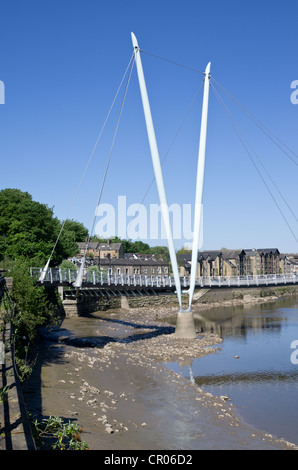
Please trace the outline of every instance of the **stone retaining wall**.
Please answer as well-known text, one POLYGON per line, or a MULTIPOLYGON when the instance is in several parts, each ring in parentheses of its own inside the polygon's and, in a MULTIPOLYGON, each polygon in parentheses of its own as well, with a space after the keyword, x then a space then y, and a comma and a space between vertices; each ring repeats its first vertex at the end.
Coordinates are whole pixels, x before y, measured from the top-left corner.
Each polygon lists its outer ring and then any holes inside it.
POLYGON ((112 299, 106 298, 97 299, 87 298, 81 298, 77 299, 65 299, 62 303, 62 307, 64 312, 67 317, 76 316, 82 316, 98 311, 104 311, 108 309, 121 307, 121 298, 116 298, 112 299))

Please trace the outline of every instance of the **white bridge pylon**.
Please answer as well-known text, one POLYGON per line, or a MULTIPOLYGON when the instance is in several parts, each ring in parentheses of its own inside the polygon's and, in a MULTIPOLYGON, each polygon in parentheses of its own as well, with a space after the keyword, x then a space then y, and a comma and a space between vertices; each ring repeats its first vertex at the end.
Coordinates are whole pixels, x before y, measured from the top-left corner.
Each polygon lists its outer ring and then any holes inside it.
POLYGON ((160 202, 163 220, 167 237, 170 256, 179 304, 181 313, 191 312, 191 306, 196 280, 197 258, 199 247, 199 239, 202 220, 202 199, 205 161, 208 111, 210 75, 210 61, 208 64, 205 71, 204 91, 202 113, 199 152, 198 161, 195 205, 194 226, 190 286, 187 292, 189 296, 189 304, 187 310, 183 310, 181 298, 181 286, 176 255, 170 222, 169 211, 166 196, 161 166, 150 107, 148 96, 139 49, 138 42, 134 33, 131 33, 133 47, 134 47, 136 65, 144 112, 151 154, 155 176, 160 202))

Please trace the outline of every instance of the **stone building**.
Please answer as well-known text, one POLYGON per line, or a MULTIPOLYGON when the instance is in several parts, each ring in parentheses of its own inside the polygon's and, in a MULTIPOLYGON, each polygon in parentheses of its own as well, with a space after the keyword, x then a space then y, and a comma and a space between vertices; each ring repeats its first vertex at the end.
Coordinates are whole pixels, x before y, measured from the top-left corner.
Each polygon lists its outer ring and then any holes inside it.
MULTIPOLYGON (((210 251, 203 251, 198 253, 197 266, 197 272, 196 277, 223 276, 242 276, 278 274, 281 272, 281 255, 277 248, 268 248, 264 249, 249 249, 233 250, 223 249, 219 251, 214 250, 210 251)), ((180 272, 180 276, 189 276, 191 269, 191 253, 187 254, 182 254, 178 256, 178 260, 180 272)), ((293 273, 294 261, 287 258, 283 263, 283 272, 290 272, 291 268, 293 273)))
POLYGON ((280 251, 276 248, 267 248, 265 249, 259 249, 245 250, 246 256, 250 261, 249 267, 247 270, 247 275, 255 275, 280 274, 280 251))
POLYGON ((104 270, 105 270, 110 274, 116 275, 131 276, 136 275, 151 276, 156 276, 158 275, 163 276, 169 274, 169 267, 168 263, 162 260, 144 259, 140 258, 134 259, 116 258, 106 259, 108 258, 102 259, 102 257, 99 261, 99 267, 104 270))
POLYGON ((207 277, 212 276, 217 276, 221 275, 222 271, 222 261, 223 263, 222 253, 219 251, 215 251, 204 251, 198 253, 198 263, 197 276, 207 277))
MULTIPOLYGON (((115 258, 124 258, 124 251, 122 243, 112 243, 109 239, 108 243, 94 242, 89 242, 86 257, 92 257, 96 262, 100 259, 110 258, 114 259, 115 258)), ((79 251, 78 255, 82 257, 85 252, 87 243, 87 241, 83 242, 79 242, 78 245, 79 251)))
POLYGON ((298 274, 298 254, 286 253, 288 254, 280 254, 280 261, 279 265, 281 274, 298 274))

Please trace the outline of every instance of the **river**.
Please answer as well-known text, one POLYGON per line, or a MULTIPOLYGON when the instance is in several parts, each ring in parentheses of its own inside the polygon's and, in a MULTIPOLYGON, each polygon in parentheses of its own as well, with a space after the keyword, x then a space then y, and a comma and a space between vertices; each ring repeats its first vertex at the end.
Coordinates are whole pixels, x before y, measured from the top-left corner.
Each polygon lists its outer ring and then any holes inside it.
POLYGON ((290 346, 298 347, 298 303, 296 298, 285 298, 269 304, 253 305, 237 307, 219 308, 204 312, 201 319, 196 320, 196 326, 203 331, 213 331, 219 334, 223 341, 218 345, 220 349, 214 354, 193 361, 182 369, 177 363, 167 363, 168 367, 194 382, 202 389, 216 395, 227 395, 236 407, 238 412, 246 422, 258 428, 298 444, 298 408, 297 404, 298 388, 298 369, 296 349, 290 346), (291 344, 297 339, 297 345, 291 344))
POLYGON ((163 324, 175 310, 165 307, 97 312, 86 317, 69 317, 50 333, 51 341, 46 341, 47 335, 41 341, 37 363, 27 386, 26 399, 28 409, 33 417, 40 419, 51 415, 76 420, 84 430, 83 437, 92 449, 279 449, 289 448, 286 443, 276 440, 276 436, 298 445, 297 433, 298 413, 296 403, 297 392, 298 364, 291 363, 291 355, 296 352, 290 346, 298 337, 297 300, 292 297, 271 303, 224 308, 218 307, 196 313, 197 340, 177 340, 171 333, 175 329, 163 324), (114 430, 107 434, 107 423, 114 430), (223 394, 230 398, 224 403, 223 394), (189 379, 198 385, 189 384, 189 379))

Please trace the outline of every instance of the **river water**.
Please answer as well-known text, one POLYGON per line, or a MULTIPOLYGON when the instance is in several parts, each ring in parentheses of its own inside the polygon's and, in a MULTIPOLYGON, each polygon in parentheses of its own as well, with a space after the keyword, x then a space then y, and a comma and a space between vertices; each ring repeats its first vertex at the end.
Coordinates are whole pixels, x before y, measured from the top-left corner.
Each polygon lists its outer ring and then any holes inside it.
POLYGON ((296 364, 298 356, 298 303, 297 298, 289 298, 266 304, 214 309, 202 314, 202 318, 196 321, 196 326, 203 331, 213 331, 219 334, 223 341, 217 346, 221 349, 214 354, 198 359, 194 359, 182 369, 177 363, 168 363, 168 367, 197 384, 202 389, 218 396, 223 395, 228 396, 236 407, 238 412, 248 424, 294 443, 298 444, 298 364, 296 364), (297 346, 291 344, 297 339, 297 346))

